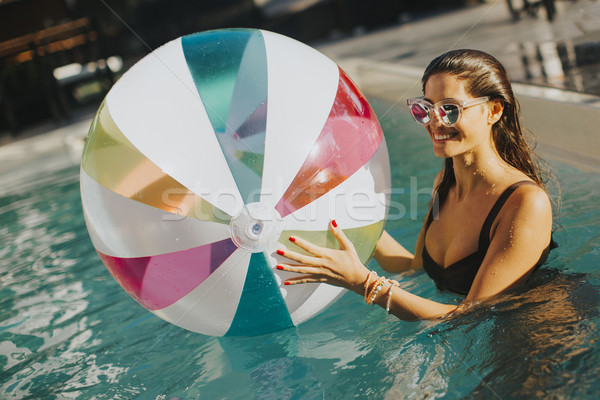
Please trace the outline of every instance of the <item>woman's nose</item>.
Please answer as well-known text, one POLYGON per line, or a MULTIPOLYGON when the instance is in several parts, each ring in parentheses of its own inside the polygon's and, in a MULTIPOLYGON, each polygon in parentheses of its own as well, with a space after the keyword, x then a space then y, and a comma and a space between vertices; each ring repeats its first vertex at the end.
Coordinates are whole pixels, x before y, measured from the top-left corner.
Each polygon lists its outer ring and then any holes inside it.
POLYGON ((445 126, 442 122, 441 116, 442 117, 445 115, 440 116, 438 113, 438 111, 432 111, 431 114, 431 119, 430 124, 435 127, 444 126, 445 126))

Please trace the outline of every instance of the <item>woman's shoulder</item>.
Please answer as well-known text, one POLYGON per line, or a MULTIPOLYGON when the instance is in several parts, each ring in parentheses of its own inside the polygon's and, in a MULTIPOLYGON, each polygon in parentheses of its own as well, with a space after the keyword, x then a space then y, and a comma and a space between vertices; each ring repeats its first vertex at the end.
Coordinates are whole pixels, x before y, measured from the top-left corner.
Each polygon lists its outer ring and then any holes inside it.
POLYGON ((512 187, 514 192, 510 197, 513 198, 518 199, 522 202, 533 201, 538 201, 542 203, 547 202, 549 203, 549 198, 547 193, 545 189, 538 184, 529 178, 525 179, 515 180, 511 185, 510 183, 509 188, 512 187))
POLYGON ((502 210, 502 216, 511 219, 516 219, 520 222, 531 221, 539 221, 542 219, 552 219, 552 204, 546 191, 536 183, 531 180, 521 180, 513 183, 511 186, 515 185, 502 210))

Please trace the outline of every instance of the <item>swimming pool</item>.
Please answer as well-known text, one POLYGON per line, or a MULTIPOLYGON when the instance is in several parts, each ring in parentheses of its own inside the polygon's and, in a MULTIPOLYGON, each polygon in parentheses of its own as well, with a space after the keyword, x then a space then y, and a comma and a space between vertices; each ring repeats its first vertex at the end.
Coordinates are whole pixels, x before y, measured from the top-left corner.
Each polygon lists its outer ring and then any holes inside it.
MULTIPOLYGON (((142 308, 119 287, 98 258, 89 239, 81 211, 78 166, 63 167, 59 162, 56 167, 40 165, 23 175, 18 185, 14 181, 0 198, 0 398, 89 399, 284 399, 511 398, 553 397, 558 398, 587 398, 600 394, 600 314, 600 175, 552 162, 562 188, 562 206, 556 238, 560 246, 526 286, 504 296, 495 305, 481 304, 468 313, 445 321, 408 323, 396 320, 381 309, 367 306, 359 296, 347 294, 331 307, 301 326, 257 337, 214 338, 188 332, 167 323, 142 308)), ((431 153, 429 140, 407 115, 382 101, 372 100, 387 138, 391 161, 395 208, 385 229, 409 248, 413 248, 427 207, 430 185, 441 164, 431 153)), ((434 300, 453 301, 455 295, 438 292, 429 278, 421 271, 398 277, 405 289, 434 300)))

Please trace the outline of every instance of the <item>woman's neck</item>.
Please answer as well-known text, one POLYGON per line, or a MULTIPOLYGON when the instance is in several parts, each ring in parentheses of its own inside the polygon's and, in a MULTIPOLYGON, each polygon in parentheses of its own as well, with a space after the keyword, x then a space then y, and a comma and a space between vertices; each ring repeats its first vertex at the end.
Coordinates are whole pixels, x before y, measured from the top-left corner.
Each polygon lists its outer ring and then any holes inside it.
POLYGON ((459 199, 463 198, 467 194, 477 190, 484 190, 488 192, 496 186, 499 186, 511 173, 512 168, 502 160, 498 153, 493 148, 487 147, 483 149, 474 149, 460 155, 453 157, 453 167, 456 180, 456 193, 459 199))

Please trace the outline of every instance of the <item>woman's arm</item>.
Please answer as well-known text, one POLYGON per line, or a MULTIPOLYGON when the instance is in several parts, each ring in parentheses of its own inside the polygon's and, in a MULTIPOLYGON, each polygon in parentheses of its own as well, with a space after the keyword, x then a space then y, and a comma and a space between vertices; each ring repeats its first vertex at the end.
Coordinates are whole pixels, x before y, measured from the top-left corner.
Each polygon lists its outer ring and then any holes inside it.
POLYGON ((505 204, 492 227, 490 245, 467 297, 468 300, 477 300, 493 296, 507 289, 525 281, 530 275, 541 256, 550 243, 552 227, 552 208, 547 194, 539 187, 527 185, 520 188, 512 194, 505 204))
POLYGON ((406 249, 385 231, 384 231, 377 243, 374 255, 374 257, 377 262, 385 271, 394 272, 401 272, 410 269, 415 256, 406 249))
POLYGON ((421 256, 423 247, 424 237, 425 232, 424 225, 418 237, 414 255, 405 248, 390 235, 385 230, 382 234, 376 246, 374 257, 378 264, 387 272, 399 273, 411 269, 422 268, 422 260, 421 256))
MULTIPOLYGON (((552 220, 552 210, 548 196, 541 188, 533 186, 523 186, 509 198, 497 219, 496 225, 492 227, 492 236, 489 248, 468 295, 463 304, 491 297, 523 282, 527 279, 551 240, 552 220)), ((418 297, 386 282, 381 290, 382 295, 376 299, 376 303, 385 308, 387 307, 389 291, 391 289, 390 312, 403 320, 428 319, 444 316, 456 310, 460 306, 437 303, 418 297)))
POLYGON ((381 291, 382 294, 375 299, 375 303, 385 309, 388 307, 388 299, 389 301, 389 312, 403 320, 408 321, 439 318, 447 315, 458 309, 459 305, 446 304, 435 302, 413 294, 393 285, 388 282, 383 287, 381 291), (391 293, 387 292, 391 289, 391 293))
MULTIPOLYGON (((295 265, 280 263, 276 269, 303 274, 297 277, 288 279, 285 284, 290 285, 314 282, 321 282, 347 288, 362 296, 373 289, 374 279, 370 279, 372 272, 361 263, 353 245, 340 228, 331 223, 329 228, 339 242, 339 250, 320 247, 292 235, 289 240, 312 255, 306 255, 290 250, 279 250, 277 253, 301 264, 295 265)), ((397 287, 391 287, 392 295, 390 301, 390 311, 399 318, 407 320, 428 319, 443 316, 455 310, 458 306, 438 303, 413 295, 397 287)), ((387 296, 391 283, 386 281, 373 302, 387 308, 387 296)))
MULTIPOLYGON (((509 198, 492 229, 492 238, 488 251, 465 302, 480 300, 497 294, 525 280, 530 274, 550 240, 552 223, 552 213, 549 199, 543 190, 532 186, 525 186, 509 198)), ((338 250, 318 247, 299 238, 291 237, 290 240, 313 255, 308 256, 292 251, 277 251, 282 255, 300 263, 301 265, 281 264, 276 268, 305 275, 289 279, 285 284, 298 284, 312 282, 323 282, 349 289, 362 296, 372 292, 375 277, 359 260, 353 245, 347 238, 340 228, 331 224, 330 228, 341 246, 338 250)), ((458 309, 460 305, 438 303, 412 294, 394 285, 389 281, 384 281, 373 302, 386 309, 389 303, 389 311, 402 320, 430 319, 444 316, 458 309)))

